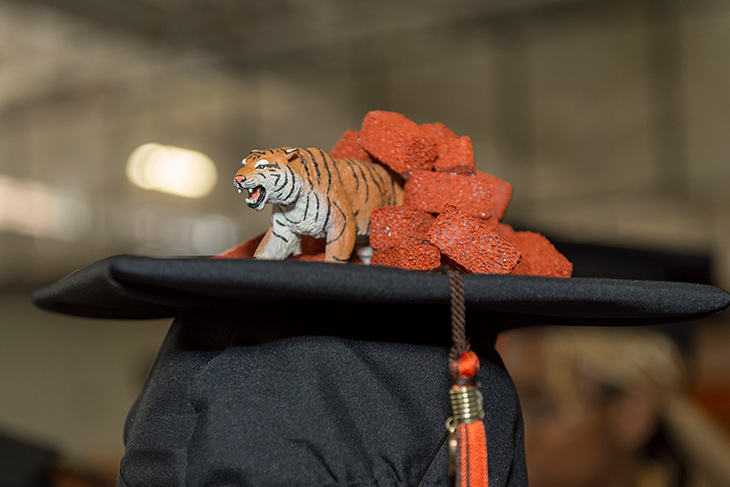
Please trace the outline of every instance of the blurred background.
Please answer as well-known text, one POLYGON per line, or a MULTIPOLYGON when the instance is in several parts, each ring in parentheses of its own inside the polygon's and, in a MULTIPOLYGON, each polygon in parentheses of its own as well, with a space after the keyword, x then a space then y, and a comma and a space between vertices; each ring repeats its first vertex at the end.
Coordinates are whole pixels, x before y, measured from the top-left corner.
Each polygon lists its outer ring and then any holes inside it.
MULTIPOLYGON (((97 259, 122 252, 149 255, 212 255, 266 230, 269 214, 248 209, 232 186, 232 176, 249 150, 287 145, 331 148, 347 129, 358 129, 367 110, 397 110, 418 123, 441 121, 458 134, 472 137, 478 168, 513 183, 516 192, 505 220, 519 228, 540 231, 557 240, 637 248, 706 258, 713 282, 730 289, 730 2, 721 0, 675 1, 530 0, 490 1, 209 0, 0 0, 0 433, 58 452, 65 467, 103 481, 114 478, 122 452, 121 427, 167 328, 168 322, 101 322, 54 315, 32 308, 27 293, 97 259), (145 167, 140 156, 155 152, 156 165, 145 167)), ((730 428, 730 326, 723 317, 696 326, 691 365, 694 393, 716 419, 730 428)))

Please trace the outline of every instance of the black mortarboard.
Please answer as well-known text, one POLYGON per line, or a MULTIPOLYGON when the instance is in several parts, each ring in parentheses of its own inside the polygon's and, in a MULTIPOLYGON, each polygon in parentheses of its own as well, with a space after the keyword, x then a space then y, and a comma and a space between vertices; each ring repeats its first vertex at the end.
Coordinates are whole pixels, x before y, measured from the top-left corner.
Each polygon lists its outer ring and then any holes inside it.
MULTIPOLYGON (((639 280, 689 282, 703 284, 710 284, 714 282, 712 273, 713 263, 711 256, 701 253, 693 253, 623 246, 556 241, 552 240, 560 252, 574 264, 573 277, 594 277, 617 278, 639 280)), ((694 321, 665 323, 657 325, 652 328, 670 337, 683 353, 688 354, 692 348, 694 321)))
MULTIPOLYGON (((120 469, 119 485, 319 485, 377 486, 449 485, 443 424, 450 415, 449 399, 448 348, 450 344, 450 279, 444 274, 376 267, 291 261, 168 259, 121 256, 99 261, 32 295, 34 302, 45 309, 82 316, 112 318, 175 318, 143 390, 129 416, 125 430, 126 453, 120 469)), ((521 416, 513 386, 492 346, 499 330, 541 324, 609 325, 645 325, 697 319, 723 311, 730 303, 730 294, 712 286, 691 283, 585 278, 564 279, 507 275, 463 275, 467 331, 482 363, 477 379, 483 395, 490 487, 526 485, 521 416)))

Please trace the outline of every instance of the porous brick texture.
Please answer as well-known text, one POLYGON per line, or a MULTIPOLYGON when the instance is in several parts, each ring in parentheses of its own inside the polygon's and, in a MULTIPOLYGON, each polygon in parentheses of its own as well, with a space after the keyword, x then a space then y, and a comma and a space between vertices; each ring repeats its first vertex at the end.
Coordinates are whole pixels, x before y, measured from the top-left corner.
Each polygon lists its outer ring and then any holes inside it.
POLYGON ((421 127, 430 133, 438 148, 438 156, 433 165, 433 171, 447 172, 457 174, 473 175, 476 171, 473 147, 470 137, 466 136, 460 137, 441 123, 437 123, 423 124, 421 127))
POLYGON ((350 130, 345 132, 329 154, 334 158, 353 159, 364 160, 370 162, 375 162, 368 152, 363 149, 359 141, 359 131, 350 130))
POLYGON ((425 238, 427 242, 439 249, 441 253, 468 272, 490 274, 509 274, 516 266, 520 258, 520 254, 514 246, 497 234, 496 229, 485 226, 480 219, 471 216, 452 205, 447 205, 428 230, 425 238))
POLYGON ((426 243, 420 244, 392 247, 388 247, 377 249, 373 252, 370 264, 377 266, 383 266, 394 267, 409 270, 431 270, 441 266, 441 254, 438 249, 433 246, 426 243))
POLYGON ((370 237, 370 244, 375 250, 387 247, 396 247, 423 243, 425 234, 435 217, 429 213, 413 207, 401 205, 375 208, 371 214, 370 237))
POLYGON ((497 233, 519 250, 522 257, 512 273, 516 275, 533 275, 549 277, 567 278, 572 276, 572 264, 565 256, 560 253, 548 239, 539 233, 527 231, 516 231, 508 224, 498 224, 497 233))
POLYGON ((438 156, 438 149, 429 132, 414 122, 399 113, 382 111, 371 111, 365 116, 359 136, 360 143, 365 150, 380 162, 405 178, 415 169, 429 170, 433 168, 433 164, 438 156))
POLYGON ((480 218, 487 218, 492 216, 502 220, 512 195, 512 185, 494 176, 479 171, 473 176, 430 171, 414 171, 404 186, 404 204, 432 213, 440 213, 446 205, 455 205, 469 215, 480 218))

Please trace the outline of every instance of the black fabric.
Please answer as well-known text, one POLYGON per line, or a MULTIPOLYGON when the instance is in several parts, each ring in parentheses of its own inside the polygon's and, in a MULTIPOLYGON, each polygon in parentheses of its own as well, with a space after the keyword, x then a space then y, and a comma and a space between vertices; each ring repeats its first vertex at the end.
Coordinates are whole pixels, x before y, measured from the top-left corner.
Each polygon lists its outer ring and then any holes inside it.
POLYGON ((52 450, 25 442, 11 437, 0 434, 0 487, 49 487, 51 483, 48 475, 49 469, 56 455, 52 450))
MULTIPOLYGON (((442 274, 377 267, 290 261, 183 259, 162 259, 128 256, 119 256, 97 262, 32 295, 32 299, 39 306, 50 310, 84 316, 110 318, 155 318, 176 316, 187 310, 266 301, 297 303, 305 312, 328 307, 338 313, 366 318, 383 314, 400 317, 399 323, 420 315, 428 316, 448 307, 449 297, 448 278, 442 274)), ((541 324, 591 325, 643 325, 698 319, 724 310, 730 303, 730 294, 711 286, 690 283, 592 278, 565 279, 504 275, 464 275, 464 281, 469 322, 502 329, 541 324)))
MULTIPOLYGON (((118 478, 118 486, 413 486, 442 437, 449 411, 447 354, 450 343, 449 281, 446 275, 378 267, 286 261, 171 259, 119 256, 97 262, 32 295, 33 302, 46 309, 83 316, 111 318, 176 317, 142 393, 130 413, 125 429, 126 450, 118 478)), ((479 378, 484 396, 490 487, 526 487, 522 426, 516 392, 493 347, 497 332, 514 327, 547 324, 600 325, 647 325, 696 319, 723 311, 730 303, 730 294, 711 286, 687 283, 589 278, 558 279, 522 276, 464 275, 467 332, 483 363, 479 378)), ((444 447, 423 479, 423 486, 449 486, 444 447)))
MULTIPOLYGON (((414 486, 445 431, 444 422, 450 414, 447 395, 448 385, 447 349, 433 346, 363 341, 323 336, 280 338, 262 344, 260 336, 252 335, 248 321, 261 318, 266 313, 242 309, 221 309, 206 316, 192 314, 175 320, 141 395, 130 413, 125 429, 126 451, 117 481, 120 486, 414 486)), ((480 376, 485 405, 490 487, 527 486, 521 417, 514 387, 490 343, 474 343, 483 347, 480 376)), ((441 448, 424 478, 422 486, 449 486, 445 447, 441 448)), ((340 326, 348 327, 347 319, 341 319, 340 326)))
MULTIPOLYGON (((681 253, 642 248, 621 247, 582 243, 564 242, 551 239, 557 249, 573 263, 573 277, 593 277, 688 282, 703 284, 713 284, 712 276, 713 262, 709 255, 681 253)), ((656 325, 652 328, 670 337, 684 354, 690 354, 694 344, 693 322, 678 322, 656 325)))

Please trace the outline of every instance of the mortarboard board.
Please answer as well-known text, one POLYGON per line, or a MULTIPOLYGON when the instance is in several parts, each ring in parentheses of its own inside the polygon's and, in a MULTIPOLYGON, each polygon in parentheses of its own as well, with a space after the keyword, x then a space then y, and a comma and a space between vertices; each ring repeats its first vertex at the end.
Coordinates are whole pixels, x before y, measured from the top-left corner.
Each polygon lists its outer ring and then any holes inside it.
POLYGON ((559 279, 516 274, 569 275, 570 264, 539 236, 517 232, 500 222, 512 194, 511 184, 476 170, 470 138, 458 136, 441 124, 419 125, 394 112, 369 111, 359 132, 347 131, 329 155, 318 149, 290 148, 256 151, 244 158, 233 182, 250 207, 261 210, 268 201, 277 205, 277 216, 253 255, 263 259, 283 259, 296 249, 302 235, 326 238, 324 260, 343 262, 350 256, 357 234, 370 234, 375 263, 413 269, 436 268, 443 259, 469 271, 510 275, 467 275, 328 263, 254 260, 164 259, 122 256, 99 261, 34 294, 35 303, 46 309, 83 316, 114 318, 175 318, 141 394, 128 417, 125 430, 126 451, 118 478, 118 485, 427 486, 450 485, 447 464, 461 485, 526 486, 521 414, 513 385, 492 345, 499 330, 541 324, 606 325, 647 325, 701 318, 722 311, 730 304, 730 295, 714 287, 696 284, 602 279, 559 279), (444 424, 451 433, 445 443, 444 424))
MULTIPOLYGON (((291 261, 172 259, 120 256, 96 262, 33 294, 34 303, 46 309, 80 316, 135 319, 170 317, 175 318, 141 394, 130 413, 125 428, 126 451, 120 470, 119 485, 417 485, 448 485, 446 445, 442 445, 445 419, 450 416, 448 360, 451 285, 445 274, 367 266, 291 261)), ((549 324, 598 325, 649 325, 697 319, 723 311, 730 303, 730 295, 717 287, 692 283, 591 278, 554 278, 508 275, 463 275, 467 332, 482 364, 477 377, 483 397, 490 486, 526 486, 521 415, 512 382, 492 346, 499 331, 523 326, 549 324)))

